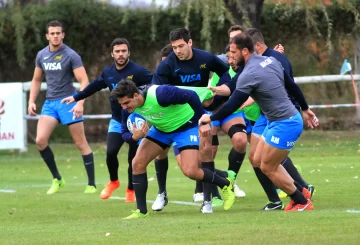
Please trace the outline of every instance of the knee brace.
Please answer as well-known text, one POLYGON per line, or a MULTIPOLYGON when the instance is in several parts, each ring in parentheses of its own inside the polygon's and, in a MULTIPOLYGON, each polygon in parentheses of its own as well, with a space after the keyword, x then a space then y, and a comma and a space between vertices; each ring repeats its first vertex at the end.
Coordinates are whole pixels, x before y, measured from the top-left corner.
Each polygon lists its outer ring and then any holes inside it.
POLYGON ((235 124, 233 125, 229 128, 228 133, 229 137, 232 138, 235 133, 241 132, 246 134, 246 125, 242 124, 235 124))

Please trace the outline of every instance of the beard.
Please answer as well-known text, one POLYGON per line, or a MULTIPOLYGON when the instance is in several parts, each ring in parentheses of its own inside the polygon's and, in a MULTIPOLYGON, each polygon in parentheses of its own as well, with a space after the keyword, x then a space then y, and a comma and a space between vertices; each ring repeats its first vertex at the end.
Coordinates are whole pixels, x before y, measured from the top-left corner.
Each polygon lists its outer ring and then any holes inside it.
POLYGON ((126 57, 122 63, 121 63, 117 60, 115 60, 116 64, 121 67, 125 66, 128 62, 129 61, 129 57, 127 57, 127 59, 126 57))
POLYGON ((241 57, 237 63, 237 66, 240 67, 244 66, 245 65, 245 61, 244 57, 241 57))

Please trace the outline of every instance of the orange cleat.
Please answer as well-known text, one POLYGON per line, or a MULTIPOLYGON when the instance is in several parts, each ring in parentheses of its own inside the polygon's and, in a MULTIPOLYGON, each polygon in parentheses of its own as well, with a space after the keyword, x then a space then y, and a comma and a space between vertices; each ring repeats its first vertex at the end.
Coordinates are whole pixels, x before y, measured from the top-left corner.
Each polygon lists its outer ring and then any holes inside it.
POLYGON ((133 190, 128 189, 128 186, 126 189, 126 193, 125 202, 136 202, 135 193, 135 191, 133 190))
MULTIPOLYGON (((302 193, 306 199, 310 199, 312 195, 310 191, 308 189, 304 188, 302 189, 302 193)), ((292 209, 295 204, 295 203, 292 199, 289 204, 285 207, 284 211, 286 212, 292 209)))
POLYGON ((288 212, 299 212, 309 210, 313 210, 314 208, 313 203, 312 205, 311 199, 310 201, 308 198, 307 203, 303 204, 294 204, 291 209, 285 210, 283 211, 288 212))
POLYGON ((104 200, 109 198, 112 194, 112 192, 118 188, 119 188, 120 184, 119 180, 115 180, 117 181, 110 181, 102 191, 100 195, 101 198, 104 199, 104 200))

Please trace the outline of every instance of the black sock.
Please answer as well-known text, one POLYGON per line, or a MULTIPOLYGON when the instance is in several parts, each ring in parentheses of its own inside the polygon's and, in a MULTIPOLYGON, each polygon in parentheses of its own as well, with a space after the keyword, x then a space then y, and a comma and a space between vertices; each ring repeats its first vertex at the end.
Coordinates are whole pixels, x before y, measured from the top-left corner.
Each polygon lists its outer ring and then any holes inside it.
POLYGON ((236 174, 237 175, 240 169, 246 154, 246 152, 241 153, 237 152, 234 148, 232 148, 228 156, 229 165, 228 170, 231 170, 235 172, 236 174))
POLYGON ((202 168, 203 172, 204 172, 204 176, 202 180, 204 182, 216 184, 218 186, 222 189, 225 186, 227 186, 231 183, 227 179, 220 176, 208 169, 204 168, 202 168))
POLYGON ((136 154, 136 153, 138 146, 137 142, 134 142, 129 144, 128 155, 128 189, 130 190, 134 190, 133 186, 132 175, 132 161, 136 154))
POLYGON ((294 193, 289 195, 290 197, 294 202, 299 204, 303 204, 307 203, 307 200, 303 195, 297 188, 296 191, 294 193))
POLYGON ((133 175, 133 184, 135 192, 137 206, 137 210, 138 208, 142 214, 146 214, 147 212, 146 199, 146 195, 148 187, 148 184, 147 173, 143 173, 145 174, 133 175))
POLYGON ((219 170, 220 169, 215 169, 215 171, 214 172, 218 175, 224 178, 227 178, 228 176, 228 175, 227 171, 219 170))
POLYGON ((158 188, 159 188, 158 194, 160 194, 164 192, 166 192, 166 185, 168 166, 168 157, 166 157, 166 158, 158 160, 159 159, 155 159, 155 167, 158 184, 158 188))
MULTIPOLYGON (((211 201, 212 185, 214 184, 206 182, 202 182, 203 187, 204 201, 211 201)), ((202 161, 201 166, 204 170, 205 168, 211 171, 212 173, 214 170, 214 163, 213 161, 211 162, 203 162, 202 161)))
POLYGON ((212 183, 211 193, 213 198, 216 197, 219 199, 223 199, 222 198, 219 192, 217 185, 213 184, 212 183))
POLYGON ((303 179, 298 171, 292 162, 292 161, 288 156, 282 163, 282 165, 286 170, 288 173, 293 179, 295 181, 303 187, 306 188, 308 188, 308 183, 303 179))
POLYGON ((303 188, 303 187, 295 181, 294 182, 295 187, 296 185, 297 191, 298 189, 301 193, 303 188))
POLYGON ((203 186, 201 181, 197 180, 196 181, 195 194, 198 193, 202 193, 203 191, 203 186))
POLYGON ((96 186, 95 183, 95 177, 94 160, 93 153, 91 153, 87 155, 82 155, 83 160, 85 168, 87 173, 88 179, 88 185, 97 187, 96 186))
POLYGON ((255 173, 257 177, 267 196, 269 201, 276 203, 281 201, 277 193, 275 186, 269 178, 262 172, 260 168, 254 168, 255 173))
POLYGON ((58 170, 55 162, 54 155, 50 147, 48 146, 44 149, 39 151, 41 155, 41 156, 45 162, 51 172, 53 176, 53 178, 58 178, 56 179, 61 180, 62 179, 60 174, 58 170))
POLYGON ((119 164, 117 156, 120 150, 120 149, 124 142, 121 136, 121 134, 113 132, 109 132, 107 138, 107 150, 106 161, 111 181, 117 181, 118 179, 118 170, 119 164))

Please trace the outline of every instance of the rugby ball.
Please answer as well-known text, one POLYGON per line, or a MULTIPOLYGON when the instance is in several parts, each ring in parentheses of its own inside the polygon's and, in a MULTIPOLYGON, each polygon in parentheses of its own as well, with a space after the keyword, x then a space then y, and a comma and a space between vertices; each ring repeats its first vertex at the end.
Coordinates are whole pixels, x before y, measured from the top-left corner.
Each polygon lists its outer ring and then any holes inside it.
POLYGON ((129 131, 130 132, 132 133, 133 124, 135 123, 136 128, 141 128, 143 124, 146 121, 144 117, 136 113, 133 113, 129 115, 127 121, 127 127, 129 131))

